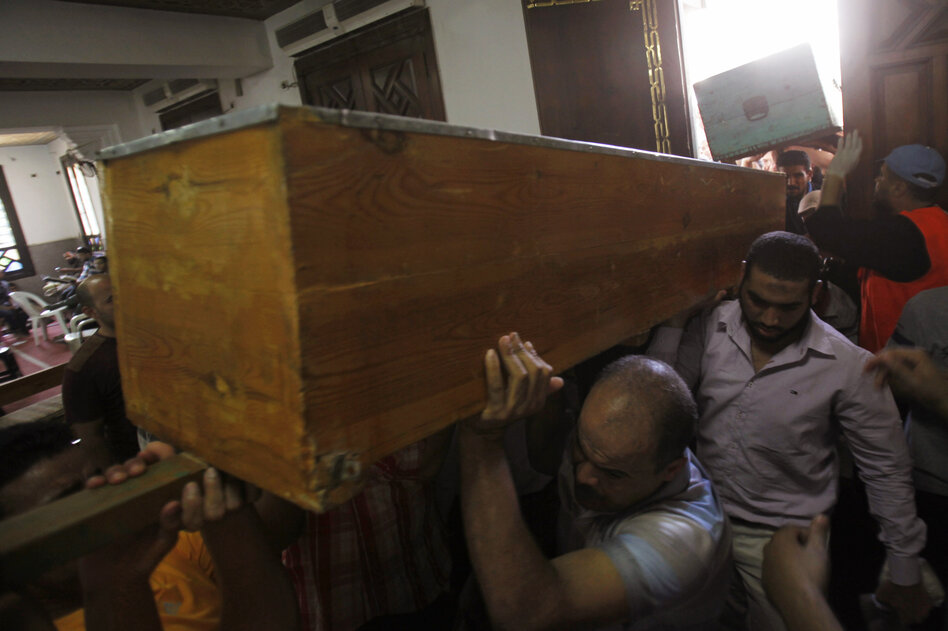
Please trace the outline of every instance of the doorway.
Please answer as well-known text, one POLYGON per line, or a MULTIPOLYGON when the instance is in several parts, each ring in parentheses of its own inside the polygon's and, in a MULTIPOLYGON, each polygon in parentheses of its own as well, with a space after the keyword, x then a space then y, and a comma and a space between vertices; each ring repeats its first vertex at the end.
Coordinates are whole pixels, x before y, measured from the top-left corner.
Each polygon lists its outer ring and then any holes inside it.
POLYGON ((810 44, 821 76, 831 77, 837 86, 841 85, 840 76, 840 49, 837 0, 797 0, 792 3, 775 0, 680 0, 682 45, 687 89, 696 157, 712 160, 694 92, 694 83, 750 62, 805 43, 810 44))

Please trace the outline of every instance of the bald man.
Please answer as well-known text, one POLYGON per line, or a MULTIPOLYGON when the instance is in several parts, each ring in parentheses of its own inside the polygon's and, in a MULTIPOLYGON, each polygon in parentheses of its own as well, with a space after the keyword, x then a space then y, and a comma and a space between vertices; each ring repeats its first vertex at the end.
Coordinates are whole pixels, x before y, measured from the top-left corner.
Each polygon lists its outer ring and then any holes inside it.
POLYGON ((523 343, 515 332, 500 339, 497 351, 489 350, 485 359, 489 402, 481 415, 461 423, 461 501, 469 552, 490 618, 497 628, 536 629, 587 629, 617 625, 627 629, 714 628, 726 594, 730 562, 730 537, 723 511, 709 482, 687 447, 694 435, 697 412, 690 393, 676 373, 663 362, 642 357, 626 357, 608 367, 590 393, 564 452, 558 478, 563 508, 560 521, 560 556, 548 561, 532 539, 522 519, 502 442, 505 430, 512 422, 540 411, 547 395, 563 385, 529 342, 523 343))
POLYGON ((68 364, 64 374, 62 395, 66 422, 72 426, 76 434, 89 449, 108 448, 113 461, 123 461, 138 453, 137 430, 126 417, 118 364, 112 289, 108 274, 90 276, 78 286, 77 292, 83 312, 96 320, 99 325, 98 331, 84 343, 68 364))

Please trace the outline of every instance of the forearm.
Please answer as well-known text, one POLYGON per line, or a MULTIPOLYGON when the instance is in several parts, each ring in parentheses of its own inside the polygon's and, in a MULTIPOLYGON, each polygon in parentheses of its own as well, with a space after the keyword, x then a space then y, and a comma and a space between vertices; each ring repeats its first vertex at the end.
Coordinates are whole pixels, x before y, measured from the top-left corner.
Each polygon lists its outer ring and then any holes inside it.
POLYGON ((875 220, 853 219, 844 217, 838 207, 830 206, 824 202, 815 213, 806 219, 807 231, 820 249, 843 259, 850 264, 872 269, 895 281, 908 282, 923 276, 930 267, 925 241, 920 231, 908 218, 898 215, 875 220))
POLYGON ((501 629, 542 627, 550 611, 557 603, 555 592, 557 574, 552 564, 544 557, 532 538, 521 517, 518 501, 502 444, 485 438, 462 425, 460 431, 461 500, 464 523, 469 552, 488 611, 494 624, 501 629))
POLYGON ((852 450, 859 474, 865 485, 870 512, 880 527, 879 538, 886 549, 893 580, 896 584, 907 585, 917 583, 920 579, 919 555, 925 543, 925 525, 917 516, 914 500, 914 491, 911 479, 911 467, 903 435, 894 433, 887 438, 883 435, 880 440, 869 445, 854 445, 852 450))
POLYGON ((821 188, 820 201, 820 206, 841 206, 842 198, 845 187, 845 179, 839 175, 831 173, 825 173, 824 180, 821 188))
POLYGON ((822 594, 814 586, 802 586, 798 589, 781 595, 775 602, 787 626, 789 631, 842 631, 842 628, 822 594))
POLYGON ((202 535, 214 561, 217 580, 221 590, 222 606, 221 629, 240 630, 272 629, 276 631, 299 629, 298 605, 293 587, 277 553, 273 550, 265 534, 261 520, 252 506, 248 504, 219 522, 207 522, 202 530, 202 535))
POLYGON ((162 625, 156 608, 154 595, 146 577, 124 580, 116 575, 113 580, 90 585, 88 580, 83 580, 83 599, 85 626, 88 631, 126 631, 133 628, 139 631, 162 631, 162 625))

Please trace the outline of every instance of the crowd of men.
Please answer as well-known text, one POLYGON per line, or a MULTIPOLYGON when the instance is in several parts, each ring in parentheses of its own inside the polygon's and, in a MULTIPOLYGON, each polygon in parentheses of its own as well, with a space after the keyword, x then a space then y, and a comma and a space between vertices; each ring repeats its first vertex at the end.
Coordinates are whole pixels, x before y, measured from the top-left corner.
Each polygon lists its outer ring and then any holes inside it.
MULTIPOLYGON (((777 159, 788 180, 786 229, 757 237, 744 257, 740 282, 733 297, 723 292, 656 328, 645 351, 610 362, 584 394, 566 373, 560 376, 518 332, 507 333, 483 357, 487 389, 483 412, 372 465, 360 496, 319 516, 208 469, 202 484, 192 483, 157 516, 159 525, 9 591, 0 597, 0 626, 6 629, 441 629, 715 629, 784 630, 866 628, 878 617, 919 628, 945 629, 944 583, 948 578, 948 216, 934 201, 945 179, 945 162, 935 150, 917 144, 898 147, 884 159, 875 189, 876 218, 852 220, 843 210, 844 181, 861 158, 861 138, 852 132, 826 170, 819 199, 812 197, 809 162, 794 153, 777 159), (841 459, 852 458, 881 545, 884 567, 872 567, 873 592, 859 619, 841 614, 846 594, 827 596, 830 527, 860 528, 838 512, 841 459), (825 276, 830 255, 858 271, 859 345, 836 328, 825 276), (521 470, 532 466, 556 496, 552 506, 525 498, 521 470), (436 479, 459 471, 455 512, 435 502, 436 479), (544 458, 525 436, 524 423, 544 423, 544 458), (575 422, 561 420, 573 406, 575 422), (542 544, 552 531, 553 550, 542 544)), ((77 287, 82 307, 101 327, 68 364, 63 390, 66 420, 0 428, 0 516, 16 515, 74 490, 124 483, 175 449, 135 429, 125 416, 116 354, 115 309, 108 275, 92 275, 77 287)), ((859 533, 834 529, 834 539, 858 541, 859 533)), ((861 572, 844 559, 832 573, 861 572)))

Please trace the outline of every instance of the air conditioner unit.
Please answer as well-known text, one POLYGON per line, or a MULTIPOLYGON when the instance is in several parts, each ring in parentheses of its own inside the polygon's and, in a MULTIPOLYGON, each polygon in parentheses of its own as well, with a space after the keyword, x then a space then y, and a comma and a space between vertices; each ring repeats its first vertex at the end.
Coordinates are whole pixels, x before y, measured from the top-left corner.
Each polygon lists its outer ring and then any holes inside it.
POLYGON ((158 84, 143 91, 140 95, 145 106, 152 112, 160 113, 175 105, 192 98, 218 89, 217 79, 177 79, 158 84))
POLYGON ((289 55, 296 55, 341 35, 355 30, 408 8, 425 5, 424 0, 337 0, 275 31, 278 45, 289 55))

